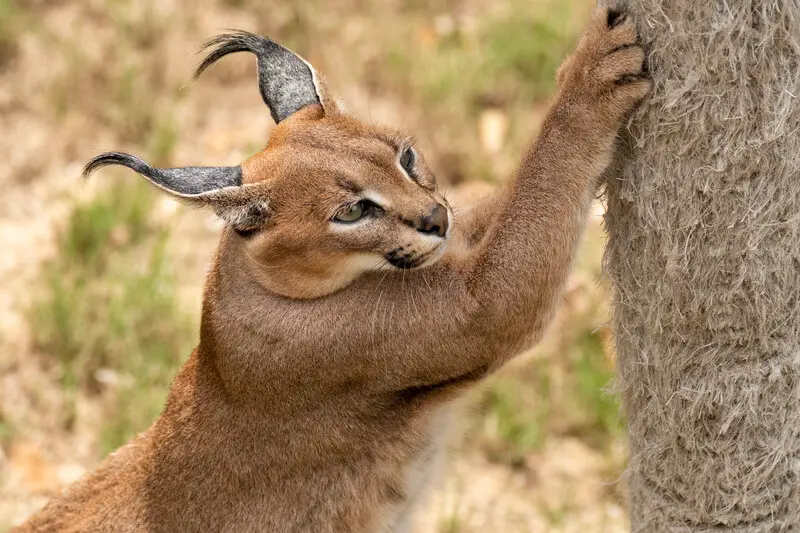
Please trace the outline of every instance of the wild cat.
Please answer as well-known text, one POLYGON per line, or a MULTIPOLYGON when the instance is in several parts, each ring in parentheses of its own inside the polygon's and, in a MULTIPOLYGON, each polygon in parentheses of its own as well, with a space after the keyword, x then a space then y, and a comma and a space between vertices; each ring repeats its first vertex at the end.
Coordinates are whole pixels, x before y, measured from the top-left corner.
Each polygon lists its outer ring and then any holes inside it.
POLYGON ((405 133, 364 123, 342 111, 313 67, 289 50, 267 39, 240 31, 216 37, 198 74, 227 54, 248 50, 257 57, 261 93, 277 124, 265 149, 239 166, 156 169, 131 154, 106 153, 88 163, 86 174, 110 164, 130 167, 171 196, 212 208, 226 223, 205 287, 199 345, 175 378, 163 413, 153 425, 24 524, 18 531, 199 531, 362 532, 407 530, 410 508, 420 489, 417 483, 435 444, 443 411, 452 400, 538 339, 553 313, 600 176, 611 160, 618 130, 651 87, 633 23, 619 10, 596 9, 576 50, 558 71, 559 88, 550 106, 537 141, 530 146, 504 192, 455 217, 418 147, 405 133))

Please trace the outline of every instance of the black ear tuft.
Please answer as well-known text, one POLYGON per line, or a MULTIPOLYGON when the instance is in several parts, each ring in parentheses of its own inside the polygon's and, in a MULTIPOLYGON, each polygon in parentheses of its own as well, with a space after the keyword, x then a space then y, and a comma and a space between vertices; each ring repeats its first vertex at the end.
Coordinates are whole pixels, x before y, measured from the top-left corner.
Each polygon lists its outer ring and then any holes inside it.
POLYGON ((196 70, 194 76, 196 78, 217 61, 228 54, 245 51, 253 53, 257 57, 259 86, 262 97, 269 108, 276 123, 283 120, 300 109, 309 105, 322 105, 322 99, 313 67, 296 54, 271 40, 245 31, 232 31, 213 38, 204 44, 203 50, 211 50, 196 70))
POLYGON ((271 42, 269 39, 247 32, 239 30, 232 30, 227 33, 216 36, 202 44, 200 52, 210 50, 208 54, 197 67, 192 78, 197 79, 206 70, 222 58, 230 54, 240 52, 249 52, 254 53, 257 57, 265 52, 265 47, 263 41, 271 42))
POLYGON ((152 169, 148 164, 138 157, 129 154, 118 152, 109 152, 97 156, 87 163, 82 172, 82 176, 87 179, 97 170, 103 167, 111 165, 120 165, 128 167, 141 174, 149 173, 152 169))
POLYGON ((111 165, 120 165, 132 169, 160 188, 176 196, 187 199, 199 199, 204 196, 228 187, 237 187, 242 185, 242 174, 241 167, 190 167, 161 169, 152 167, 140 158, 132 155, 120 152, 108 152, 93 158, 85 167, 82 174, 86 179, 94 172, 103 167, 111 165))

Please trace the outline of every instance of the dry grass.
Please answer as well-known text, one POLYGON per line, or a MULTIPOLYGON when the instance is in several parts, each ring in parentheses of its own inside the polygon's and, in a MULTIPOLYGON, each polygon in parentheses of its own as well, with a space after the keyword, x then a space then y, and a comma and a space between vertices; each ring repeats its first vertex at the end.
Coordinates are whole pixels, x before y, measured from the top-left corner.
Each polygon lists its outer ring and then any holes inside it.
POLYGON ((30 309, 34 348, 57 367, 62 390, 69 400, 59 415, 64 430, 73 431, 77 414, 74 397, 79 394, 102 397, 102 419, 99 436, 98 452, 102 456, 122 445, 148 426, 161 410, 175 369, 192 349, 195 333, 177 303, 173 273, 167 260, 168 232, 166 225, 152 222, 153 193, 144 183, 132 182, 118 187, 109 187, 89 202, 75 206, 60 240, 57 255, 44 266, 42 293, 30 309))

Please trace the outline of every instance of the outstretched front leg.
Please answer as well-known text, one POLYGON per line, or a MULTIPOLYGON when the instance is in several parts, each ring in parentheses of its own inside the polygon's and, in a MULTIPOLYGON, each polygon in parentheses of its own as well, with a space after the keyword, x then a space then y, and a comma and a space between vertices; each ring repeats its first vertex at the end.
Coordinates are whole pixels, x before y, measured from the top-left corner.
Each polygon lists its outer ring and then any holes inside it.
MULTIPOLYGON (((575 91, 582 89, 582 85, 589 84, 585 89, 595 89, 595 95, 585 94, 590 102, 583 102, 591 107, 593 102, 599 108, 587 109, 585 113, 579 112, 567 119, 577 123, 582 121, 589 131, 590 136, 613 140, 621 121, 619 117, 625 117, 632 111, 631 102, 635 105, 647 91, 650 83, 643 68, 644 51, 637 41, 634 27, 624 11, 611 9, 597 9, 594 14, 584 36, 575 53, 565 60, 556 74, 560 91, 549 111, 545 127, 551 125, 555 114, 564 117, 564 99, 576 100, 575 91), (604 85, 608 93, 627 85, 632 86, 630 91, 606 95, 602 94, 604 85), (608 105, 612 106, 604 118, 590 116, 592 111, 601 113, 608 105), (586 123, 599 119, 606 126, 601 129, 586 123), (591 63, 605 58, 603 66, 591 63), (587 67, 594 67, 593 71, 586 71, 587 67), (609 81, 615 82, 611 87, 609 81)), ((501 190, 478 201, 459 218, 460 232, 469 243, 476 244, 483 239, 504 211, 508 213, 505 201, 511 191, 501 190)), ((593 154, 583 148, 581 142, 589 139, 576 139, 570 148, 579 151, 583 150, 590 166, 607 167, 607 159, 601 156, 592 162, 593 154)), ((533 155, 530 151, 523 163, 520 174, 526 173, 525 167, 533 155)), ((605 156, 614 149, 611 143, 605 156)), ((542 138, 535 147, 544 143, 542 138)))
POLYGON ((647 93, 651 85, 644 68, 644 51, 638 43, 634 25, 624 12, 599 8, 594 13, 575 52, 558 71, 560 87, 543 123, 539 139, 526 154, 506 196, 502 212, 494 221, 470 262, 469 290, 486 310, 486 317, 493 322, 518 318, 523 329, 529 329, 531 323, 546 322, 569 268, 576 244, 584 226, 588 207, 602 175, 612 158, 616 136, 623 122, 647 93))
POLYGON ((404 353, 384 360, 395 381, 418 386, 472 379, 490 371, 538 338, 548 323, 566 277, 600 177, 611 161, 619 128, 650 89, 643 49, 638 43, 634 24, 622 10, 596 9, 577 48, 558 71, 559 89, 548 111, 538 139, 524 157, 518 171, 494 204, 482 205, 465 233, 478 236, 469 252, 446 256, 439 264, 410 276, 396 293, 385 297, 397 299, 399 308, 416 295, 412 312, 395 318, 394 324, 384 325, 386 338, 404 338, 404 353), (419 357, 434 350, 437 357, 419 357), (408 323, 417 320, 416 328, 408 323))

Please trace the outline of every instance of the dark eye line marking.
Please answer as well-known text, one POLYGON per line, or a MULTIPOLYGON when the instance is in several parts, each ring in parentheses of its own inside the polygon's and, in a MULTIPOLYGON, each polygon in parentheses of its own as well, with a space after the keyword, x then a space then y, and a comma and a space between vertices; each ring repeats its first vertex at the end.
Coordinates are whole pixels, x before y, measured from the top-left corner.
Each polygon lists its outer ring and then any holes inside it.
POLYGON ((364 207, 365 211, 368 215, 374 215, 383 213, 385 211, 383 207, 374 201, 367 198, 362 198, 359 202, 364 207))

